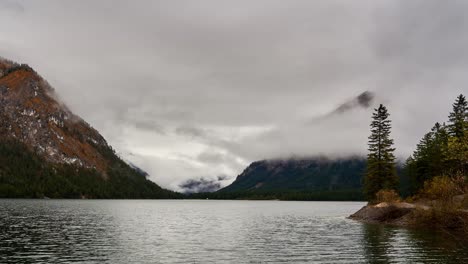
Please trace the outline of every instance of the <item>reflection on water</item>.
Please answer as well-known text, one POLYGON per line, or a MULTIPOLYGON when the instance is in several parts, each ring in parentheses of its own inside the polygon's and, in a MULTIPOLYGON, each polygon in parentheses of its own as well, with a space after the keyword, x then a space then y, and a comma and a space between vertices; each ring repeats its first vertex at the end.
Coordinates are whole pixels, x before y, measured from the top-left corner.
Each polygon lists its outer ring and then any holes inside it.
POLYGON ((362 225, 363 237, 362 243, 365 250, 366 259, 371 263, 403 263, 407 262, 416 263, 465 263, 468 259, 468 248, 465 240, 459 237, 454 237, 445 233, 430 232, 426 230, 420 230, 399 228, 379 225, 362 225))
POLYGON ((389 263, 390 259, 388 255, 390 247, 390 240, 393 235, 394 231, 390 230, 387 230, 381 226, 375 225, 362 225, 363 235, 363 239, 361 243, 363 244, 365 251, 365 255, 366 259, 373 263, 389 263))
POLYGON ((467 262, 468 251, 464 244, 435 234, 358 223, 344 218, 361 207, 363 203, 251 201, 109 201, 63 200, 0 200, 0 263, 69 263, 73 262, 98 263, 256 263, 260 262, 329 263, 398 263, 413 262, 428 263, 467 262))

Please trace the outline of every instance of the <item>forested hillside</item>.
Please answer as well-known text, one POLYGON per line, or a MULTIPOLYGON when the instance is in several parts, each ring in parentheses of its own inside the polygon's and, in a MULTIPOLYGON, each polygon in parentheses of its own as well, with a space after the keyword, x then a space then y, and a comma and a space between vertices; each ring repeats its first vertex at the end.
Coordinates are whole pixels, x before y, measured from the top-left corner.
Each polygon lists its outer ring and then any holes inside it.
POLYGON ((248 191, 256 191, 291 190, 302 191, 307 190, 311 191, 316 190, 328 191, 339 190, 351 190, 360 189, 362 185, 361 180, 366 165, 364 159, 354 158, 336 160, 323 158, 317 158, 315 159, 300 159, 270 160, 258 161, 253 163, 240 174, 232 184, 221 190, 223 192, 248 191))
POLYGON ((82 168, 67 164, 52 164, 40 156, 32 152, 21 142, 9 140, 0 140, 0 198, 41 198, 45 197, 54 198, 178 198, 182 195, 161 188, 141 174, 119 159, 114 157, 111 152, 107 153, 111 164, 104 178, 96 169, 82 168))
POLYGON ((363 200, 362 189, 362 179, 366 164, 364 158, 353 157, 341 159, 331 159, 320 157, 321 158, 268 160, 254 162, 241 173, 232 184, 214 193, 191 194, 189 198, 232 199, 261 199, 296 200, 363 200))
POLYGON ((164 189, 147 179, 145 175, 122 161, 99 133, 81 118, 73 114, 62 102, 58 101, 58 97, 46 81, 27 65, 22 65, 0 58, 0 197, 101 198, 168 198, 181 197, 181 195, 164 189))

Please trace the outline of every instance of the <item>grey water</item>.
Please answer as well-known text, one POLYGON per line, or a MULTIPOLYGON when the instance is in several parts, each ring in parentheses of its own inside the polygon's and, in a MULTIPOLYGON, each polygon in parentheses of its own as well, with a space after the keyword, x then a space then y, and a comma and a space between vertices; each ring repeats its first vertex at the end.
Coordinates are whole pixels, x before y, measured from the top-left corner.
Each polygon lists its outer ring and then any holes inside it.
POLYGON ((0 200, 0 263, 285 263, 468 263, 468 249, 462 241, 446 235, 430 231, 414 230, 364 224, 345 218, 365 204, 358 202, 300 202, 278 201, 223 201, 201 200, 0 200))

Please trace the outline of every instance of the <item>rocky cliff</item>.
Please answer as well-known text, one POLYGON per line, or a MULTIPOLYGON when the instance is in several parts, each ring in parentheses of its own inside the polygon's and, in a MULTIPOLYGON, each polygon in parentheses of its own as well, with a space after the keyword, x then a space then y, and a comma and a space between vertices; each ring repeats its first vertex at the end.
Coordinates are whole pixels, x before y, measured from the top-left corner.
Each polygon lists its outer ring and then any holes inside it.
POLYGON ((0 197, 17 196, 35 197, 51 195, 56 197, 67 196, 80 196, 110 198, 116 197, 129 198, 156 198, 176 195, 164 190, 150 181, 139 171, 121 160, 98 132, 82 119, 73 113, 59 100, 57 95, 50 85, 28 65, 15 63, 4 59, 0 59, 0 141, 1 145, 0 162, 0 197), (61 192, 47 193, 51 183, 46 182, 52 178, 71 187, 67 192, 61 192), (27 163, 25 170, 29 173, 24 173, 20 167, 13 167, 17 163, 27 163), (85 187, 91 181, 98 185, 98 189, 91 186, 85 187), (87 182, 82 179, 79 175, 87 175, 87 182), (32 185, 29 189, 22 185, 32 185), (119 190, 124 191, 124 194, 119 194, 119 190))
POLYGON ((109 148, 106 141, 100 134, 83 120, 74 114, 64 105, 57 100, 57 96, 49 84, 27 65, 18 65, 1 59, 0 64, 0 135, 5 138, 11 138, 16 139, 28 146, 30 150, 36 152, 45 158, 48 162, 73 164, 85 168, 94 168, 105 174, 108 165, 105 159, 98 151, 97 147, 109 148))

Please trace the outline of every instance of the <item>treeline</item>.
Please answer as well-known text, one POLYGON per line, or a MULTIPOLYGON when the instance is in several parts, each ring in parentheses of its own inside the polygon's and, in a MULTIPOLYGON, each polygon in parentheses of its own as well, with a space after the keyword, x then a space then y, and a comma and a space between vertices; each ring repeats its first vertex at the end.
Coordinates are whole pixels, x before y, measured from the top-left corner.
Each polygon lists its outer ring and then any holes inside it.
POLYGON ((217 192, 211 193, 196 193, 187 195, 185 199, 205 199, 228 200, 273 200, 296 201, 364 201, 365 199, 361 189, 355 189, 353 190, 341 190, 331 191, 309 190, 294 191, 288 190, 256 191, 217 192))
POLYGON ((398 177, 393 144, 393 140, 390 135, 391 129, 391 121, 386 107, 382 105, 374 112, 371 124, 371 133, 369 137, 366 175, 364 179, 364 193, 370 202, 378 202, 377 196, 398 196, 397 190, 406 197, 427 192, 429 185, 432 193, 435 189, 441 190, 448 187, 433 183, 445 183, 450 182, 460 185, 459 191, 452 193, 463 193, 467 185, 468 159, 468 104, 464 95, 459 95, 453 105, 453 109, 449 114, 447 123, 436 123, 430 131, 423 136, 412 155, 407 159, 403 169, 403 173, 398 177), (448 179, 434 181, 436 177, 444 177, 448 179), (399 182, 400 178, 404 182, 399 182))
POLYGON ((30 72, 34 72, 35 73, 34 69, 33 69, 27 64, 21 64, 13 63, 13 66, 8 68, 3 72, 3 76, 0 76, 1 77, 5 76, 16 71, 21 70, 25 70, 30 72))
POLYGON ((155 198, 163 199, 182 198, 181 194, 163 189, 139 173, 113 154, 111 149, 103 151, 110 162, 106 177, 93 169, 86 169, 64 164, 50 164, 38 155, 32 152, 23 144, 17 141, 9 140, 0 140, 0 198, 98 198, 111 198, 115 199, 124 198, 136 199, 155 198))
POLYGON ((466 178, 468 170, 468 104, 464 95, 459 95, 453 105, 453 110, 449 115, 447 123, 436 123, 430 131, 424 135, 418 144, 415 151, 407 160, 405 166, 405 173, 410 183, 410 193, 415 194, 424 187, 424 183, 438 176, 444 176, 452 178, 466 178))
MULTIPOLYGON (((421 227, 444 230, 454 234, 468 234, 468 179, 467 175, 468 169, 468 103, 463 95, 459 94, 448 117, 447 123, 436 123, 430 131, 423 136, 412 155, 406 161, 403 177, 407 186, 408 196, 404 197, 406 201, 426 206, 424 208, 416 206, 408 215, 408 224, 421 227)), ((397 191, 398 184, 395 169, 395 158, 393 154, 393 141, 390 136, 390 122, 386 109, 381 105, 374 115, 371 125, 371 135, 369 139, 369 146, 368 165, 365 180, 365 193, 370 205, 381 203, 391 204, 389 208, 399 208, 392 205, 403 200, 397 191)), ((401 217, 400 213, 404 213, 401 209, 385 217, 394 220, 401 217)))

